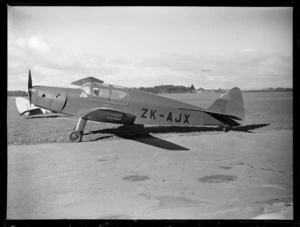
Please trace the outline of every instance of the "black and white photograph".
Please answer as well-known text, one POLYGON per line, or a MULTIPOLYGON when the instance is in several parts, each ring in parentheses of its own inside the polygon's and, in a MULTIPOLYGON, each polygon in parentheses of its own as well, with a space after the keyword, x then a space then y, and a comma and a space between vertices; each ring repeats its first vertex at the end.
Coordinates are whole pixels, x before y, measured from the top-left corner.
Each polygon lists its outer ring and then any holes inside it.
POLYGON ((130 220, 250 220, 294 220, 293 178, 293 7, 189 7, 95 6, 91 7, 69 6, 9 6, 7 13, 7 220, 113 219, 130 220))

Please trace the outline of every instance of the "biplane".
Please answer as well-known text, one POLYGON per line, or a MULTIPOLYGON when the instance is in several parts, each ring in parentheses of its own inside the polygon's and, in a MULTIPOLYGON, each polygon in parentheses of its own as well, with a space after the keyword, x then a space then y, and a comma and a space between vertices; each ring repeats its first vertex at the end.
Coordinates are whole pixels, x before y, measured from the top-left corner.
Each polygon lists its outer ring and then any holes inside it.
POLYGON ((86 125, 86 121, 92 121, 121 124, 131 124, 169 126, 218 126, 224 131, 228 131, 231 127, 235 127, 241 125, 245 118, 242 94, 239 88, 235 87, 223 94, 208 108, 203 108, 143 91, 104 83, 105 82, 93 77, 89 77, 70 83, 79 87, 77 88, 70 88, 43 86, 32 86, 31 72, 29 69, 28 86, 29 102, 38 107, 52 111, 78 117, 79 119, 75 129, 70 133, 69 138, 71 142, 80 142, 86 125))

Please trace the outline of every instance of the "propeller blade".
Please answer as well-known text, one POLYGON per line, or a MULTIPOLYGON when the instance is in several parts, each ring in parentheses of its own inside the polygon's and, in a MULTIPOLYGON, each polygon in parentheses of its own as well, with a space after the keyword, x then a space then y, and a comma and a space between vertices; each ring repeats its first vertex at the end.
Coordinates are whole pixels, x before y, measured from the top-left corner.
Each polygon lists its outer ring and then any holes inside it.
POLYGON ((28 86, 28 92, 30 104, 30 108, 31 106, 31 97, 32 91, 31 93, 32 89, 32 83, 31 72, 29 68, 28 86))

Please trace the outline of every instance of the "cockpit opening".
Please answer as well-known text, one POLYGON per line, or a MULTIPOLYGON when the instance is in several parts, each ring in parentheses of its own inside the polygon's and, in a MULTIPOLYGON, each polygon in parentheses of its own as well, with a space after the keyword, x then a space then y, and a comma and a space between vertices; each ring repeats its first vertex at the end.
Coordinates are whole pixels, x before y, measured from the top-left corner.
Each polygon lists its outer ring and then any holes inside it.
MULTIPOLYGON (((111 85, 106 84, 90 83, 86 83, 82 85, 81 88, 87 95, 99 97, 103 98, 110 99, 118 100, 126 98, 128 95, 128 94, 125 89, 111 85)), ((81 97, 86 97, 83 95, 81 95, 81 97)))
POLYGON ((86 94, 91 95, 91 84, 90 83, 86 83, 82 85, 81 88, 86 94))

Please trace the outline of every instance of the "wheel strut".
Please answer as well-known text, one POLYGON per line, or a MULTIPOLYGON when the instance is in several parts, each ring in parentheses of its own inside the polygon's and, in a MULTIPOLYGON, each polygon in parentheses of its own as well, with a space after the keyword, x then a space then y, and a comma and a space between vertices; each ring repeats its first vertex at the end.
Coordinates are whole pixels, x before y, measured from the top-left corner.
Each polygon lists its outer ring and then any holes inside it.
POLYGON ((87 120, 82 118, 79 118, 77 125, 75 129, 75 130, 70 133, 69 138, 71 142, 80 142, 82 140, 82 136, 84 131, 84 129, 86 125, 87 120))

